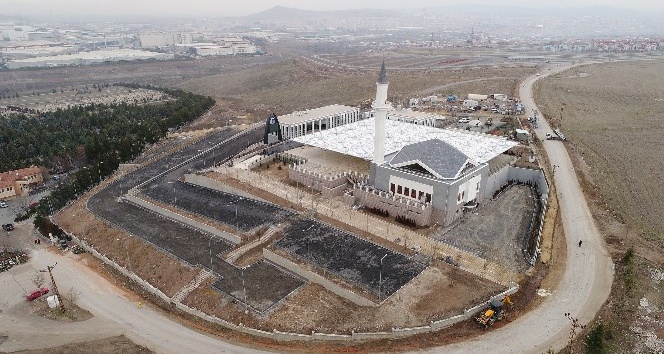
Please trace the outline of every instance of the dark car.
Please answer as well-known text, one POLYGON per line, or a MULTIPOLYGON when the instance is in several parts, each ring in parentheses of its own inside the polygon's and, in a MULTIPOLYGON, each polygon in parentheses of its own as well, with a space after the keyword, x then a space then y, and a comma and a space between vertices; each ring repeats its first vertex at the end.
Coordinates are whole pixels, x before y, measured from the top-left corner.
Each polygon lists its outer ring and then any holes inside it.
POLYGON ((9 231, 14 230, 14 225, 10 223, 6 224, 4 224, 2 225, 2 229, 5 231, 9 231))

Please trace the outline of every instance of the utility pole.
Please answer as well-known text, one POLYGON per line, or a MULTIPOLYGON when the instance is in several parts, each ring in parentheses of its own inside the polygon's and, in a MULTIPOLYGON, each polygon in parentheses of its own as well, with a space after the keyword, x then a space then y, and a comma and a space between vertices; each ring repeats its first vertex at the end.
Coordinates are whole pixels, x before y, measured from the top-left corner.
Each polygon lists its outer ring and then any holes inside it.
MULTIPOLYGON (((47 266, 47 271, 48 272, 52 282, 52 285, 53 291, 57 298, 61 308, 63 310, 65 309, 64 305, 62 301, 61 296, 58 290, 56 283, 52 274, 52 269, 57 265, 57 261, 53 266, 47 266)), ((46 271, 42 270, 39 272, 46 272, 46 271)))

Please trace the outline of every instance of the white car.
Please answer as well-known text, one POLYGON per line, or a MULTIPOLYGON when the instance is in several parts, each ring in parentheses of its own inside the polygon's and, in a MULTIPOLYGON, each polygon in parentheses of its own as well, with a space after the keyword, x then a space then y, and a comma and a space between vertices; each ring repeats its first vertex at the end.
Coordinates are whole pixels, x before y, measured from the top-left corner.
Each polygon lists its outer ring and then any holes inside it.
POLYGON ((458 123, 469 123, 470 121, 470 119, 469 118, 465 118, 465 117, 460 119, 459 118, 458 123))
POLYGON ((6 208, 8 207, 8 203, 7 205, 4 201, 0 201, 0 208, 6 208))

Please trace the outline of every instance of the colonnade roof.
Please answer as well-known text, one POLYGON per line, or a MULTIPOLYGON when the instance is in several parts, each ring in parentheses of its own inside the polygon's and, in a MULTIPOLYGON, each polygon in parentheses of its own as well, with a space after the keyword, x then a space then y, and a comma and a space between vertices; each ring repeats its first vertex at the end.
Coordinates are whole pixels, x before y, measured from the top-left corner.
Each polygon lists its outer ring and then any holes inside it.
MULTIPOLYGON (((438 139, 457 149, 470 158, 474 163, 485 163, 516 145, 519 143, 507 139, 486 134, 470 132, 454 129, 442 129, 392 120, 386 120, 385 140, 385 147, 384 152, 386 156, 396 153, 406 146, 432 139, 438 139)), ((295 138, 293 140, 308 145, 372 161, 374 149, 375 118, 371 118, 295 138)))
POLYGON ((290 114, 278 117, 280 124, 294 124, 312 121, 321 118, 335 115, 344 113, 353 110, 360 110, 356 107, 347 106, 343 105, 335 104, 336 105, 331 105, 308 110, 294 112, 290 114))

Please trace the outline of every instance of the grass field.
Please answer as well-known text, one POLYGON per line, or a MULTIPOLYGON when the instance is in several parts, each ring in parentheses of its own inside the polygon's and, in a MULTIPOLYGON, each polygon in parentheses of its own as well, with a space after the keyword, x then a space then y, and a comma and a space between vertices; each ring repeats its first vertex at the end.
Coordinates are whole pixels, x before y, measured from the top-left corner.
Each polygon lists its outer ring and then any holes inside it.
POLYGON ((568 146, 584 188, 592 203, 591 208, 600 229, 605 236, 616 265, 616 275, 610 299, 587 332, 589 340, 585 341, 588 352, 599 352, 597 347, 587 347, 603 341, 612 352, 664 352, 664 325, 660 319, 664 312, 664 278, 662 271, 664 267, 664 185, 660 182, 664 171, 664 159, 661 138, 664 133, 664 61, 639 61, 610 63, 577 67, 546 79, 536 87, 536 100, 542 112, 553 126, 560 126, 570 139, 568 146))

